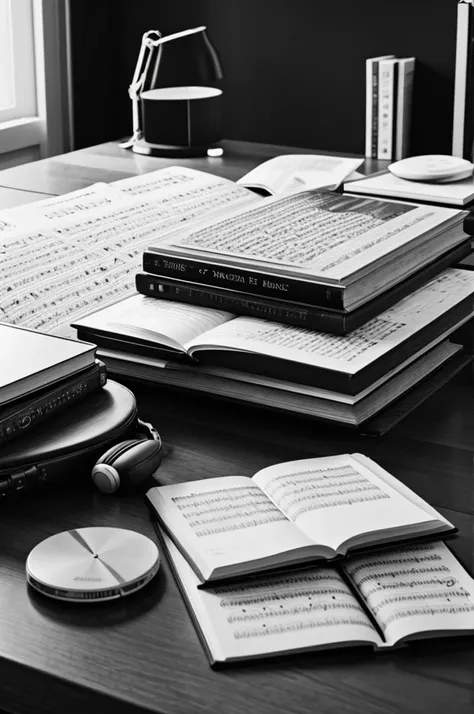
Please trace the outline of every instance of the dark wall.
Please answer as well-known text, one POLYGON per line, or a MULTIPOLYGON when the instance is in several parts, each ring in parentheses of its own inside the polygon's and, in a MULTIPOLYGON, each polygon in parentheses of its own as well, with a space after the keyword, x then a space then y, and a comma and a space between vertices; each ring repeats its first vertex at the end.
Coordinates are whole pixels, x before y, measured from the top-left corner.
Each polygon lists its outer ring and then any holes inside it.
POLYGON ((227 138, 363 154, 365 131, 365 58, 382 54, 416 57, 412 141, 412 154, 451 153, 451 143, 456 21, 456 0, 267 0, 71 0, 71 31, 74 104, 75 149, 131 134, 131 105, 127 92, 139 52, 141 36, 147 30, 158 29, 164 34, 204 24, 221 57, 225 72, 224 90, 225 132, 227 138))

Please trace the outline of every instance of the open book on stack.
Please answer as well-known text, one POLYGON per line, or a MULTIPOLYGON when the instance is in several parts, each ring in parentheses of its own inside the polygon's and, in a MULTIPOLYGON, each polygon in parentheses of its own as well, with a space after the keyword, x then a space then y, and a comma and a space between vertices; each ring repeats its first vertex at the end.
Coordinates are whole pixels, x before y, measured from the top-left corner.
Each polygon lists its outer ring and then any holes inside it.
POLYGON ((336 336, 249 317, 237 317, 231 313, 136 295, 75 322, 78 335, 99 345, 99 353, 113 373, 199 390, 303 413, 324 419, 355 425, 361 424, 455 357, 461 348, 447 339, 453 331, 473 315, 474 272, 450 269, 347 336, 336 336))
POLYGON ((372 460, 361 454, 343 454, 334 456, 299 460, 273 465, 258 472, 251 478, 239 476, 220 477, 151 488, 146 497, 152 513, 194 570, 202 584, 317 561, 330 561, 359 550, 453 532, 454 526, 421 498, 372 460))
POLYGON ((440 637, 474 634, 474 581, 446 545, 438 542, 389 550, 383 553, 357 556, 332 567, 310 567, 285 575, 273 574, 219 587, 200 589, 197 576, 168 536, 163 533, 162 542, 192 619, 212 666, 264 657, 339 647, 370 646, 376 651, 404 645, 416 640, 440 637))

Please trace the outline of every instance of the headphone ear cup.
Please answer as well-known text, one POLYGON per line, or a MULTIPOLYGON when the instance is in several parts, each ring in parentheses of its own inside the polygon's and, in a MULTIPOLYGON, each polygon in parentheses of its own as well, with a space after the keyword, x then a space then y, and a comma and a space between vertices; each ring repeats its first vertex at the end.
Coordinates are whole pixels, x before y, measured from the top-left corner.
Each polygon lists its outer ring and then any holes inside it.
POLYGON ((124 441, 111 448, 99 458, 92 470, 92 479, 97 488, 104 493, 113 493, 119 489, 130 492, 139 484, 153 474, 160 464, 162 455, 161 439, 141 439, 124 441))
POLYGON ((118 472, 114 467, 104 463, 99 463, 94 466, 92 472, 92 480, 95 486, 103 493, 109 494, 117 491, 120 486, 120 477, 118 472))

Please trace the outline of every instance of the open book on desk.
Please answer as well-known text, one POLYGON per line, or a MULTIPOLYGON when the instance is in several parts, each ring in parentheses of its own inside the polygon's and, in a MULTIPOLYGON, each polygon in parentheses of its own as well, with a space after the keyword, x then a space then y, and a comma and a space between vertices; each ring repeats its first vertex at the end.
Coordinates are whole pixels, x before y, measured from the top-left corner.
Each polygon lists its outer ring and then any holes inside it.
POLYGON ((243 660, 338 647, 369 646, 376 650, 400 646, 415 640, 445 636, 465 635, 474 633, 474 581, 443 542, 437 542, 388 550, 380 554, 367 554, 349 559, 333 567, 307 568, 286 574, 274 574, 257 577, 223 587, 215 586, 204 590, 199 588, 199 579, 169 537, 161 533, 162 544, 212 667, 243 660))
POLYGON ((407 487, 369 458, 361 454, 344 454, 334 456, 300 460, 275 465, 261 470, 251 478, 239 476, 220 477, 152 488, 147 492, 146 499, 158 521, 204 583, 320 560, 330 561, 355 550, 455 531, 453 525, 407 487))
POLYGON ((266 194, 274 195, 292 191, 318 187, 338 188, 343 182, 350 180, 357 168, 363 163, 364 159, 348 158, 337 156, 310 154, 288 154, 274 157, 262 163, 239 179, 236 183, 247 188, 255 189, 266 194))
POLYGON ((249 317, 237 317, 231 313, 137 295, 72 323, 80 338, 94 342, 101 347, 121 349, 118 337, 123 347, 149 356, 192 359, 203 365, 223 367, 350 394, 356 394, 371 385, 435 340, 440 340, 474 314, 474 273, 457 269, 448 269, 427 284, 347 336, 336 336, 249 317))

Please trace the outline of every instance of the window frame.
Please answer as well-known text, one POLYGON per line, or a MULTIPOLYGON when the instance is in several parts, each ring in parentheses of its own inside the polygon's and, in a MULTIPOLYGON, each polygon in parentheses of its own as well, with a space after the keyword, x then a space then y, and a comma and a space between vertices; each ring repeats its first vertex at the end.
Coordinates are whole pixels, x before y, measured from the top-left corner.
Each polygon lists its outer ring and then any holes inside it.
MULTIPOLYGON (((2 121, 0 115, 0 154, 12 153, 30 147, 38 147, 39 158, 44 158, 69 151, 71 147, 72 128, 71 123, 72 114, 69 87, 70 72, 69 33, 68 29, 69 17, 69 0, 28 0, 32 8, 32 43, 34 47, 34 66, 36 81, 36 108, 33 114, 2 121)), ((13 5, 19 0, 13 0, 13 5)))

